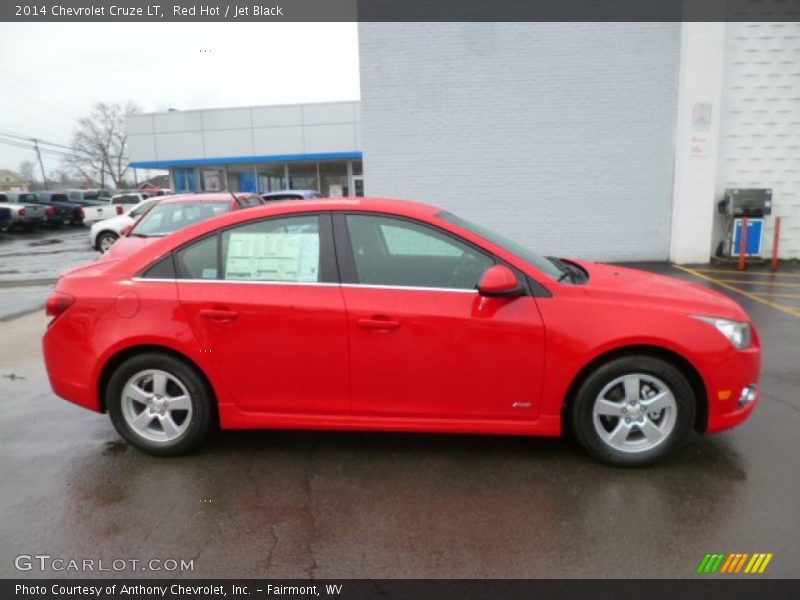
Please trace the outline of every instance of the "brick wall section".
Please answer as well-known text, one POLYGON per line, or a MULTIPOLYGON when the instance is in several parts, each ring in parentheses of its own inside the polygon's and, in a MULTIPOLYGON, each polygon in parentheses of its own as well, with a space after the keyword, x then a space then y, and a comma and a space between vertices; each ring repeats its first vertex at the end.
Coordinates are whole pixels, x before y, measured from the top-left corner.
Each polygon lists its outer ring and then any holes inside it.
POLYGON ((361 23, 359 29, 366 194, 421 199, 458 212, 546 253, 604 260, 661 260, 668 256, 673 175, 675 123, 680 45, 679 23, 478 23, 361 23))
POLYGON ((780 258, 800 258, 800 22, 776 23, 728 23, 726 29, 725 69, 723 82, 717 198, 721 198, 725 188, 759 188, 768 187, 773 189, 773 216, 767 219, 762 255, 771 257, 774 217, 782 215, 780 258))

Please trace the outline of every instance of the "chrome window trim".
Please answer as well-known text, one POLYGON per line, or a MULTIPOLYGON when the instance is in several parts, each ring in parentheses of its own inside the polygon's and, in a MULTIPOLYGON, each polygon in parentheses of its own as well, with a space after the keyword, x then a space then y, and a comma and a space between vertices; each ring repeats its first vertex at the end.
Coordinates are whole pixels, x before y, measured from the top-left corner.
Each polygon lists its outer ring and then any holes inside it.
POLYGON ((157 278, 134 277, 131 281, 140 282, 179 283, 243 284, 260 285, 284 285, 338 287, 418 291, 445 292, 451 292, 471 294, 478 294, 477 289, 447 288, 413 286, 402 286, 367 284, 360 284, 325 282, 267 281, 239 280, 201 279, 157 278))

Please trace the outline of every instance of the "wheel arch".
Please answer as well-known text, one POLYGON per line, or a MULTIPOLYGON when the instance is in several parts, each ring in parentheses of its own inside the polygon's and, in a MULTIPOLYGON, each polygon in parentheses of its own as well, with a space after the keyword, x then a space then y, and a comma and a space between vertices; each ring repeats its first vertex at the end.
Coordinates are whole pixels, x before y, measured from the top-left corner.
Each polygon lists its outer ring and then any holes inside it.
POLYGON ((104 229, 99 231, 94 238, 94 246, 95 250, 99 250, 99 241, 102 235, 107 234, 112 234, 118 238, 121 236, 118 233, 110 229, 104 229))
POLYGON ((97 390, 99 407, 101 412, 107 412, 106 390, 110 379, 117 368, 125 361, 134 356, 148 352, 166 354, 182 362, 195 371, 205 384, 212 400, 212 415, 215 422, 219 422, 218 398, 215 390, 211 382, 203 370, 197 363, 184 354, 172 348, 156 344, 141 344, 122 349, 109 358, 103 368, 98 379, 97 390))
POLYGON ((665 360, 681 371, 690 383, 697 402, 694 429, 700 433, 704 433, 707 427, 708 419, 708 396, 704 381, 700 373, 688 359, 673 350, 658 346, 643 344, 638 344, 615 348, 601 354, 593 359, 582 368, 574 378, 568 389, 566 396, 562 405, 562 423, 567 424, 571 423, 569 416, 576 397, 577 391, 590 373, 603 364, 621 357, 637 355, 642 355, 665 360))

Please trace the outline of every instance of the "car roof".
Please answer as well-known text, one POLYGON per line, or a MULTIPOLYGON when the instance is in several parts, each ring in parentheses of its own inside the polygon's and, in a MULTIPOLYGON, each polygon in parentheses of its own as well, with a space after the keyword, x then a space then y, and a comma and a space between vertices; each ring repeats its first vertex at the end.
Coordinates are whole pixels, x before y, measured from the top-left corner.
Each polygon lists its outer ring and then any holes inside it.
POLYGON ((212 192, 202 192, 200 193, 188 193, 172 195, 163 197, 162 203, 169 204, 183 202, 215 202, 226 201, 230 202, 234 195, 237 200, 253 197, 261 197, 257 194, 251 193, 212 192))
POLYGON ((282 190, 265 193, 261 194, 261 196, 272 196, 295 195, 319 195, 319 192, 315 190, 305 189, 292 189, 290 190, 282 190))

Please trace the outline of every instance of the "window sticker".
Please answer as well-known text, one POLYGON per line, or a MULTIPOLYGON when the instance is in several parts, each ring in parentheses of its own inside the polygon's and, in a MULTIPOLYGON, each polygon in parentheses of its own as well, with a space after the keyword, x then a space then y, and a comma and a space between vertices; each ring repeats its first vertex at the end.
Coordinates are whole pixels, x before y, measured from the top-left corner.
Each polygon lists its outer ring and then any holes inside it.
POLYGON ((306 282, 317 282, 319 278, 319 237, 317 233, 283 233, 275 232, 265 233, 231 232, 229 242, 225 270, 225 279, 232 280, 287 281, 306 282))

